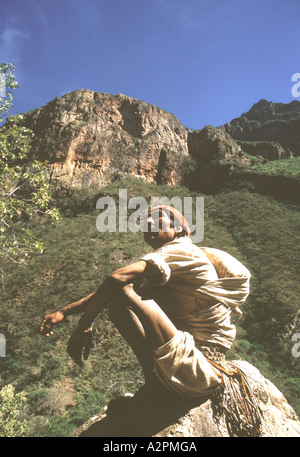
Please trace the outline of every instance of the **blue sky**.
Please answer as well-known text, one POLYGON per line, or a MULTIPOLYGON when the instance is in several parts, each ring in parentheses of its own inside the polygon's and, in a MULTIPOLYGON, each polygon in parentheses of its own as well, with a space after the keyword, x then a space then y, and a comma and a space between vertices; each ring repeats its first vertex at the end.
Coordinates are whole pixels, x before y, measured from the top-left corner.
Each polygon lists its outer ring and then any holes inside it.
POLYGON ((25 112, 43 105, 67 92, 79 89, 87 89, 114 94, 122 93, 155 105, 174 114, 187 128, 198 129, 208 124, 215 126, 221 125, 249 110, 252 105, 263 98, 270 101, 287 103, 295 99, 292 95, 292 75, 300 72, 300 0, 2 0, 0 19, 0 61, 16 63, 16 77, 21 87, 15 92, 15 107, 18 112, 25 112))

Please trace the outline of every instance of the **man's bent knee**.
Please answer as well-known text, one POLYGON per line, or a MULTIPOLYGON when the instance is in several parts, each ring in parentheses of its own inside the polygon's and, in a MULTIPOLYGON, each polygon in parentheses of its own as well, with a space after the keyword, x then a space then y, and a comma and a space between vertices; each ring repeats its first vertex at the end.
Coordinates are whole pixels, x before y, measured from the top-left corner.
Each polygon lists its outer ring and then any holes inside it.
POLYGON ((133 284, 128 284, 123 287, 122 288, 120 292, 122 297, 131 297, 134 293, 134 288, 133 284))
POLYGON ((113 303, 123 303, 124 305, 124 300, 125 300, 131 297, 133 294, 134 293, 133 284, 129 284, 124 286, 120 289, 114 294, 113 303))

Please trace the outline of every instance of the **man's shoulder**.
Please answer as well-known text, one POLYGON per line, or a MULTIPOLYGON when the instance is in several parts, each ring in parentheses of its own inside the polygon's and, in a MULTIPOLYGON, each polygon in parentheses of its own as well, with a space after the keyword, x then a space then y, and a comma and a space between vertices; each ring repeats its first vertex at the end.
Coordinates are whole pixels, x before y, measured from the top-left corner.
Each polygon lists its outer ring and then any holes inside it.
POLYGON ((153 252, 158 254, 165 255, 169 254, 195 257, 203 257, 207 258, 205 254, 199 246, 195 245, 189 237, 181 237, 165 244, 160 248, 153 252))
POLYGON ((194 245, 193 244, 191 238, 190 238, 186 236, 184 237, 180 237, 173 240, 165 244, 159 249, 157 250, 164 249, 172 249, 189 248, 192 246, 196 246, 194 245))

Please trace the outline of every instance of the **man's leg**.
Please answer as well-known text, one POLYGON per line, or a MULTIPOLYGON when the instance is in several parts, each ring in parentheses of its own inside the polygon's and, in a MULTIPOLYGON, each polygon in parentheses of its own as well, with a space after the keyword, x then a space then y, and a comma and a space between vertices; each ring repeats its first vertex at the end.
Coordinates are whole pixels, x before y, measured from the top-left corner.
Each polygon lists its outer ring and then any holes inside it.
POLYGON ((129 307, 124 305, 125 297, 118 296, 118 299, 109 307, 109 315, 111 320, 122 336, 127 342, 135 354, 143 371, 146 382, 152 381, 154 376, 153 371, 153 352, 150 345, 147 340, 143 326, 134 312, 129 307))
POLYGON ((128 285, 123 288, 116 298, 114 303, 110 308, 110 317, 124 338, 132 348, 138 359, 143 370, 146 381, 153 379, 153 350, 164 344, 170 340, 175 336, 177 329, 171 321, 157 304, 152 300, 142 300, 140 296, 134 291, 132 285, 128 285))

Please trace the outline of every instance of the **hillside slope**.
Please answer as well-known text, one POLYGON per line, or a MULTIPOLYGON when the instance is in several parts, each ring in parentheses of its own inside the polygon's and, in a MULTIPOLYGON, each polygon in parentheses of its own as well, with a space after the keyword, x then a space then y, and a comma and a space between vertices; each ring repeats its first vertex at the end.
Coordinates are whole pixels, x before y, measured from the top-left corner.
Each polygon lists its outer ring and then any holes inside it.
MULTIPOLYGON (((144 382, 139 366, 134 356, 110 322, 105 310, 96 321, 93 349, 82 370, 73 364, 65 351, 68 337, 77 324, 78 316, 71 316, 67 323, 56 329, 51 339, 40 336, 38 330, 43 315, 93 292, 110 271, 126 264, 134 262, 149 250, 140 233, 97 232, 96 222, 99 211, 95 210, 97 198, 104 195, 112 196, 117 202, 119 189, 128 189, 128 198, 135 196, 179 197, 200 195, 186 188, 154 185, 134 179, 116 182, 99 190, 83 190, 60 196, 58 202, 63 207, 64 221, 53 228, 41 219, 29 222, 46 249, 42 255, 33 257, 26 265, 2 264, 3 274, 0 332, 7 338, 7 357, 1 360, 0 388, 12 382, 19 391, 25 391, 28 397, 25 413, 32 436, 66 436, 94 414, 98 413, 114 396, 134 391, 144 382)), ((269 198, 244 191, 227 191, 217 195, 205 196, 205 234, 201 245, 215 247, 229 252, 243 262, 252 272, 251 294, 243 309, 243 317, 236 321, 238 337, 228 357, 247 361, 255 366, 281 390, 299 415, 299 362, 292 354, 293 343, 292 336, 299 331, 298 307, 299 285, 298 277, 299 259, 294 247, 298 245, 299 215, 296 207, 284 205, 269 198)))

